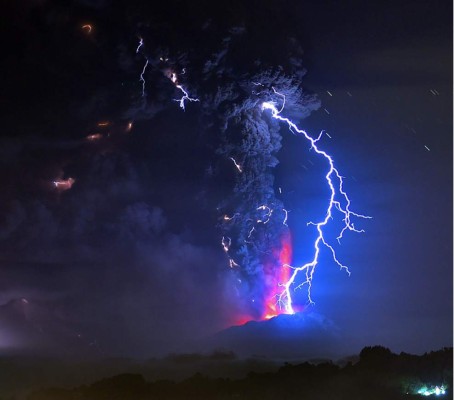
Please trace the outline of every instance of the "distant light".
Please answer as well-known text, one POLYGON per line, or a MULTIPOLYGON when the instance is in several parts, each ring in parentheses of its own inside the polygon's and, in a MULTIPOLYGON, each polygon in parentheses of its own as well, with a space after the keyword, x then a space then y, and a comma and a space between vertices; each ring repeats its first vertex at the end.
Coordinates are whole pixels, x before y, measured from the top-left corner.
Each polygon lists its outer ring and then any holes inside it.
POLYGON ((440 386, 430 387, 424 386, 422 387, 416 392, 421 395, 426 396, 437 395, 435 396, 445 395, 446 393, 446 389, 443 385, 440 386))

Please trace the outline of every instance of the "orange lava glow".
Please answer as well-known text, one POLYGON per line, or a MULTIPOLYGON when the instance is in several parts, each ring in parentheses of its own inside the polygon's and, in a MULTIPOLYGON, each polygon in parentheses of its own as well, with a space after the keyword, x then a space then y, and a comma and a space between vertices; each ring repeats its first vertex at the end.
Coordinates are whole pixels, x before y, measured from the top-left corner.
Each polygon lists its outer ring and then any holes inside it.
POLYGON ((285 233, 281 239, 281 245, 278 256, 279 263, 279 267, 271 276, 272 280, 268 287, 268 292, 265 298, 265 308, 262 319, 270 319, 285 312, 285 310, 279 308, 276 297, 281 291, 280 284, 287 282, 290 277, 291 269, 285 265, 291 265, 292 253, 292 245, 290 233, 285 233))
POLYGON ((243 316, 241 317, 236 321, 234 325, 238 326, 243 325, 252 320, 252 318, 247 316, 243 316))

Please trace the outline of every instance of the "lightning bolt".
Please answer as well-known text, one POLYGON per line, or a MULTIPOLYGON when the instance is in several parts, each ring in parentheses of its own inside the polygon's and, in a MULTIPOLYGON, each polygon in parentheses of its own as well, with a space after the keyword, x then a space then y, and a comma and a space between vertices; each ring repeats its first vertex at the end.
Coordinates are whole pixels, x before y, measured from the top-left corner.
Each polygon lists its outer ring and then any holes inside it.
POLYGON ((185 101, 187 100, 191 102, 199 102, 199 99, 195 98, 191 98, 187 92, 181 85, 177 84, 176 83, 176 87, 183 93, 183 96, 179 99, 174 99, 174 101, 179 102, 180 108, 184 110, 182 111, 185 111, 185 101))
MULTIPOLYGON (((185 101, 187 100, 191 102, 199 102, 199 99, 195 98, 191 98, 187 92, 183 87, 182 85, 178 83, 178 78, 176 73, 172 71, 169 78, 178 90, 179 89, 183 94, 183 96, 179 99, 174 99, 174 101, 179 102, 180 107, 184 112, 185 110, 185 101)), ((185 74, 186 72, 185 68, 183 68, 183 70, 182 74, 185 74)))
MULTIPOLYGON (((312 260, 300 266, 292 266, 284 263, 283 268, 288 268, 292 271, 287 281, 278 285, 283 288, 281 292, 276 295, 278 306, 288 314, 294 314, 292 295, 292 289, 295 290, 307 285, 308 300, 310 304, 314 303, 311 296, 312 281, 317 266, 319 262, 319 257, 322 246, 326 247, 331 253, 334 261, 341 269, 346 271, 350 275, 348 267, 341 263, 338 259, 334 249, 325 238, 324 233, 324 229, 332 218, 334 209, 342 214, 344 226, 337 238, 339 242, 346 230, 360 233, 365 231, 356 229, 352 221, 352 217, 368 219, 371 217, 356 213, 350 210, 351 202, 343 187, 343 178, 335 166, 333 158, 325 151, 320 149, 316 143, 321 139, 323 132, 315 139, 307 134, 304 130, 298 128, 295 123, 281 115, 285 104, 285 95, 278 92, 273 88, 275 94, 280 95, 283 99, 283 103, 280 109, 277 108, 275 102, 269 101, 263 102, 261 107, 263 111, 270 111, 273 118, 286 124, 291 132, 303 136, 310 144, 312 149, 326 160, 329 168, 325 176, 326 182, 330 190, 330 195, 325 214, 325 218, 318 222, 311 222, 307 225, 312 225, 316 227, 317 235, 314 244, 314 254, 312 260), (298 283, 297 279, 301 274, 303 277, 302 283, 298 283)), ((287 221, 287 212, 286 215, 284 225, 287 221)))
POLYGON ((241 166, 233 157, 229 157, 232 161, 239 172, 242 173, 243 171, 241 166))
POLYGON ((144 66, 141 74, 140 75, 140 80, 142 83, 142 97, 145 97, 145 88, 146 82, 144 78, 144 75, 147 67, 149 63, 148 59, 146 59, 146 62, 144 66))
POLYGON ((136 54, 138 54, 140 49, 143 45, 144 44, 143 39, 144 38, 139 37, 139 42, 138 46, 136 50, 136 54))

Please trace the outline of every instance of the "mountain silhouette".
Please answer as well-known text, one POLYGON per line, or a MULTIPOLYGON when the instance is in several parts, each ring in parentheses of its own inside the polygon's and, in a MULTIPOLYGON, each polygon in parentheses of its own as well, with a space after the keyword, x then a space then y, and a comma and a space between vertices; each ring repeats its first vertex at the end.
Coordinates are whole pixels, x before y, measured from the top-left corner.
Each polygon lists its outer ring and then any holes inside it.
POLYGON ((207 344, 213 347, 229 349, 244 357, 259 357, 290 360, 295 359, 301 360, 318 359, 335 359, 350 353, 344 344, 343 335, 333 322, 318 313, 301 312, 291 315, 282 314, 267 320, 259 321, 251 321, 239 326, 233 326, 217 333, 207 340, 207 344))

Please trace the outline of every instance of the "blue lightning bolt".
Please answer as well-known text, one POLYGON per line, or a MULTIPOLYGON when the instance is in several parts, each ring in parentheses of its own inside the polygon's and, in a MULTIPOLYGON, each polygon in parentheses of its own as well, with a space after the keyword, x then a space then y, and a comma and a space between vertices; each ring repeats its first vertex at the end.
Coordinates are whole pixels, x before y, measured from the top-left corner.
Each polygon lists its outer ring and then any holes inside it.
POLYGON ((365 218, 367 219, 371 217, 355 213, 350 210, 351 202, 343 187, 343 178, 335 166, 333 158, 327 153, 317 147, 317 143, 321 138, 323 132, 315 139, 308 135, 305 131, 300 129, 289 119, 281 116, 285 103, 285 96, 273 89, 275 93, 283 98, 283 103, 280 109, 277 108, 275 103, 270 101, 262 103, 262 110, 270 110, 273 118, 279 121, 286 123, 289 129, 292 133, 304 136, 310 143, 313 150, 327 161, 329 168, 325 178, 330 190, 330 195, 324 219, 317 223, 311 222, 307 225, 314 225, 318 233, 314 243, 314 255, 311 261, 297 267, 286 264, 282 267, 290 268, 292 272, 288 281, 280 284, 283 289, 277 296, 277 301, 280 307, 288 314, 294 314, 291 288, 295 285, 294 290, 301 288, 307 284, 308 300, 310 304, 314 303, 311 296, 311 291, 313 276, 317 265, 319 261, 319 256, 322 244, 329 249, 336 264, 350 275, 348 267, 343 264, 338 260, 335 250, 326 240, 324 236, 324 230, 332 216, 334 208, 343 215, 343 221, 344 225, 340 233, 337 238, 338 242, 342 238, 345 231, 364 232, 355 228, 354 224, 351 220, 352 217, 365 218), (296 284, 296 277, 301 274, 304 276, 302 283, 296 284))

